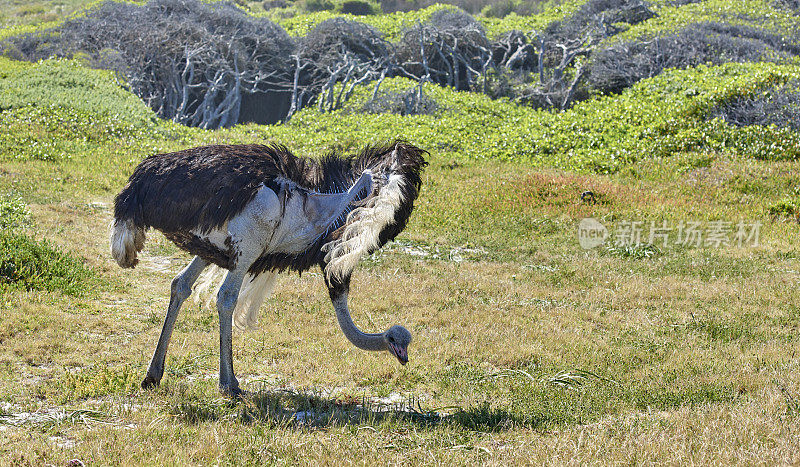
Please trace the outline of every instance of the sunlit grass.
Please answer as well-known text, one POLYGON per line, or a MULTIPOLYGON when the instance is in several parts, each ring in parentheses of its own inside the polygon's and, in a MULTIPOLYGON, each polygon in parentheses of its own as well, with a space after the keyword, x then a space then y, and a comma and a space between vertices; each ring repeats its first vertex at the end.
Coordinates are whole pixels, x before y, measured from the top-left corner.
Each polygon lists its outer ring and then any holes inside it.
MULTIPOLYGON (((2 337, 0 400, 6 400, 6 417, 48 406, 52 421, 23 424, 34 436, 32 446, 21 449, 17 427, 6 421, 11 434, 2 446, 22 459, 56 459, 64 453, 87 460, 100 451, 120 463, 166 461, 163 446, 179 461, 200 463, 215 459, 306 460, 343 456, 368 462, 387 457, 412 461, 425 453, 443 462, 506 461, 547 458, 583 436, 577 458, 588 459, 602 446, 612 456, 640 455, 644 459, 699 459, 669 450, 662 436, 681 438, 711 420, 723 433, 707 436, 696 453, 722 461, 747 461, 753 449, 770 460, 790 459, 796 416, 800 385, 796 377, 800 297, 785 281, 797 281, 795 223, 769 217, 770 199, 788 186, 794 163, 746 162, 722 170, 716 161, 709 164, 716 176, 700 179, 648 161, 613 176, 580 175, 513 165, 468 163, 453 169, 434 152, 418 212, 398 243, 366 261, 354 278, 352 308, 361 327, 378 330, 400 322, 415 334, 409 366, 399 368, 389 357, 354 350, 339 333, 319 274, 285 275, 261 312, 260 329, 235 336, 235 366, 248 395, 238 404, 220 397, 216 388, 217 356, 216 313, 188 301, 173 335, 163 388, 147 393, 138 387, 160 327, 171 277, 188 259, 153 233, 141 266, 131 272, 117 269, 107 255, 106 228, 110 215, 110 193, 68 189, 55 200, 31 204, 31 223, 65 249, 71 247, 111 280, 111 288, 77 302, 62 293, 5 292, 2 337), (654 255, 600 249, 585 251, 577 244, 576 225, 581 217, 679 220, 701 214, 708 219, 740 216, 765 222, 760 248, 662 248, 654 255), (750 194, 745 205, 731 205, 745 183, 766 183, 769 188, 750 194), (117 443, 138 441, 160 449, 118 449, 117 443), (303 441, 328 444, 328 452, 308 450, 303 441), (593 189, 598 203, 585 203, 579 194, 593 189), (764 171, 775 171, 777 179, 759 182, 764 171), (750 430, 758 439, 740 437, 739 429, 750 430), (216 444, 214 434, 228 433, 225 443, 216 444)), ((42 180, 39 191, 57 182, 42 180)))
MULTIPOLYGON (((319 271, 281 276, 276 291, 261 309, 260 328, 234 335, 234 364, 246 395, 238 402, 223 398, 217 390, 218 338, 216 311, 187 300, 175 328, 162 387, 148 392, 138 388, 161 327, 171 279, 190 259, 159 234, 151 232, 137 269, 119 270, 107 251, 114 196, 139 161, 149 154, 202 144, 283 141, 300 155, 318 155, 332 147, 353 148, 369 142, 368 130, 334 131, 299 124, 271 127, 245 125, 212 133, 134 117, 148 113, 129 99, 131 121, 108 116, 120 94, 101 85, 96 100, 67 109, 16 107, 2 112, 0 176, 1 261, 9 256, 24 274, 0 292, 0 457, 12 464, 66 464, 71 458, 98 464, 317 464, 347 461, 360 464, 681 463, 797 463, 800 450, 800 320, 797 161, 787 158, 760 159, 728 148, 696 147, 664 154, 637 154, 605 175, 561 164, 563 154, 544 161, 482 159, 461 154, 462 134, 449 135, 453 145, 432 145, 423 188, 410 224, 396 242, 362 262, 353 279, 352 316, 363 329, 380 330, 401 323, 414 333, 409 365, 401 367, 388 356, 355 350, 340 333, 319 271), (762 225, 758 245, 611 244, 584 251, 577 241, 578 222, 593 216, 612 232, 625 221, 677 225, 683 221, 759 221, 762 225), (106 110, 93 113, 91 102, 106 110)), ((419 118, 385 129, 419 144, 445 138, 419 118)), ((53 96, 28 91, 27 98, 68 103, 59 89, 53 96)), ((56 68, 94 79, 94 73, 59 63, 56 68)), ((463 134, 487 133, 479 120, 463 134)), ((314 126, 339 118, 321 115, 314 126)))

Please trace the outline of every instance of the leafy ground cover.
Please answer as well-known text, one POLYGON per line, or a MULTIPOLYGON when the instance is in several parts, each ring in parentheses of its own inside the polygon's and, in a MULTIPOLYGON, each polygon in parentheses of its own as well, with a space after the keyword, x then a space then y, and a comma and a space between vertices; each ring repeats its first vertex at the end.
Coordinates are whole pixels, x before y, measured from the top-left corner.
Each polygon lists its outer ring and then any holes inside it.
POLYGON ((680 4, 672 2, 656 2, 655 9, 657 16, 631 27, 627 30, 613 37, 612 41, 622 40, 645 37, 651 37, 656 34, 662 34, 679 30, 690 24, 706 21, 716 21, 732 25, 754 25, 772 32, 796 31, 800 18, 781 8, 780 2, 773 2, 769 0, 748 0, 737 2, 726 2, 722 0, 707 0, 705 1, 680 4))
MULTIPOLYGON (((361 16, 339 13, 332 11, 322 11, 298 14, 290 17, 283 17, 278 10, 255 12, 255 16, 266 16, 279 24, 290 34, 296 36, 303 36, 316 25, 327 19, 335 17, 342 17, 365 23, 383 32, 389 41, 394 41, 400 38, 403 30, 424 22, 430 18, 435 12, 446 9, 457 9, 453 6, 437 4, 423 9, 407 12, 397 12, 385 15, 361 16)), ((540 14, 529 16, 523 16, 513 13, 501 18, 478 16, 479 20, 486 29, 487 36, 491 38, 497 37, 503 33, 514 29, 524 31, 541 30, 551 22, 562 18, 576 10, 585 0, 560 2, 544 9, 540 14)))
MULTIPOLYGON (((72 272, 70 287, 20 286, 0 287, 0 456, 15 464, 65 464, 71 459, 103 464, 358 463, 797 463, 800 450, 800 309, 797 220, 800 203, 797 133, 772 126, 735 127, 717 116, 719 107, 797 80, 796 65, 736 64, 676 71, 643 81, 618 96, 598 97, 559 114, 528 109, 500 100, 425 86, 424 93, 438 105, 432 115, 361 113, 370 89, 333 114, 306 109, 285 126, 242 125, 214 132, 162 122, 106 74, 67 60, 25 64, 4 60, 0 62, 0 214, 2 254, 47 248, 46 265, 72 272), (166 309, 170 279, 189 259, 158 234, 150 234, 139 268, 121 271, 108 254, 107 231, 114 196, 143 156, 200 144, 281 141, 300 155, 319 155, 334 147, 346 149, 400 136, 431 151, 418 208, 398 241, 363 261, 354 279, 352 307, 359 326, 379 330, 400 322, 414 333, 410 364, 399 368, 389 357, 356 351, 340 336, 320 274, 285 275, 261 311, 260 329, 235 335, 233 358, 247 396, 236 404, 217 394, 217 314, 200 303, 186 302, 174 332, 163 387, 151 392, 138 389, 166 309), (584 217, 597 218, 617 240, 633 222, 642 222, 644 245, 580 248, 577 229, 584 217), (729 243, 676 241, 680 223, 698 222, 704 233, 717 221, 729 222, 729 243), (737 223, 760 224, 758 242, 737 243, 732 236, 737 223), (647 238, 652 225, 671 227, 669 242, 647 238)), ((400 79, 384 81, 383 92, 402 92, 414 84, 400 79)), ((49 276, 29 268, 24 279, 44 280, 49 276)))

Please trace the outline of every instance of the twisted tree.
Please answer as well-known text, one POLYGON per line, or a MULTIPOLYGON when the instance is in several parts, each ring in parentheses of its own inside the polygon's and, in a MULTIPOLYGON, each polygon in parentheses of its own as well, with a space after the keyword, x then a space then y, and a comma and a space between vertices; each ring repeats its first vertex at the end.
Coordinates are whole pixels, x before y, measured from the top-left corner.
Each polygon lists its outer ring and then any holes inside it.
POLYGON ((397 47, 397 61, 401 74, 421 82, 428 81, 460 90, 470 90, 478 77, 483 75, 492 62, 492 49, 481 24, 465 12, 457 10, 440 10, 432 15, 428 22, 406 30, 397 47))
POLYGON ((341 18, 333 18, 320 23, 301 40, 298 51, 293 57, 295 64, 295 77, 293 83, 292 105, 289 116, 315 99, 320 110, 329 111, 339 108, 352 94, 356 86, 375 80, 389 73, 394 68, 390 43, 383 39, 382 34, 370 26, 341 18))
POLYGON ((86 55, 95 66, 111 69, 121 74, 132 90, 162 117, 187 125, 208 128, 229 126, 239 121, 243 95, 262 92, 291 90, 293 70, 285 58, 295 51, 294 41, 277 25, 267 20, 249 17, 233 4, 225 2, 209 4, 194 0, 153 0, 142 6, 127 3, 105 2, 90 10, 84 15, 72 18, 56 29, 39 34, 29 34, 10 39, 6 47, 11 46, 27 60, 36 60, 52 56, 71 57, 79 53, 86 55))

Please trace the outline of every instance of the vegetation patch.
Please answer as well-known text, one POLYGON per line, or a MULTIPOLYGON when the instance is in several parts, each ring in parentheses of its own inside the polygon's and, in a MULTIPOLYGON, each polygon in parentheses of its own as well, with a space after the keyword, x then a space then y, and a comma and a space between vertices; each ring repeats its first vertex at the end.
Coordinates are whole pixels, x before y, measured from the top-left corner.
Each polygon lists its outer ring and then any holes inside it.
POLYGON ((91 294, 92 286, 97 283, 95 272, 81 261, 64 252, 49 242, 34 240, 25 235, 12 233, 3 229, 0 233, 0 285, 4 288, 19 288, 27 290, 35 290, 58 291, 68 295, 83 296, 91 294))
POLYGON ((390 113, 402 115, 428 115, 435 114, 441 109, 436 100, 430 97, 420 87, 410 89, 403 91, 381 91, 364 105, 362 110, 367 113, 390 113))
POLYGON ((800 52, 800 44, 789 43, 784 36, 750 26, 736 26, 715 22, 704 22, 689 24, 682 30, 674 34, 629 41, 618 41, 597 50, 591 55, 588 85, 601 94, 620 92, 642 79, 651 78, 670 68, 686 68, 712 64, 716 65, 732 62, 743 62, 778 61, 786 60, 800 52))
POLYGON ((736 400, 738 393, 734 388, 709 384, 697 384, 684 389, 666 388, 650 388, 636 389, 630 392, 630 398, 637 408, 641 410, 655 409, 660 410, 668 410, 680 407, 690 407, 721 402, 730 402, 736 400))
MULTIPOLYGON (((234 4, 191 0, 152 0, 143 5, 108 1, 100 3, 54 27, 5 38, 0 44, 6 56, 32 61, 55 57, 79 59, 94 67, 112 70, 160 117, 191 126, 218 128, 246 122, 274 123, 291 119, 302 108, 313 106, 325 113, 341 108, 358 87, 371 86, 373 98, 386 77, 405 77, 458 90, 510 98, 516 103, 535 108, 564 110, 597 94, 618 93, 644 78, 656 77, 665 69, 742 61, 786 61, 800 53, 800 39, 753 16, 749 22, 729 22, 727 14, 701 17, 677 31, 663 28, 619 41, 609 41, 629 30, 654 21, 670 8, 637 0, 594 0, 548 3, 536 18, 549 20, 535 29, 504 18, 498 35, 488 31, 480 20, 453 5, 436 5, 417 11, 379 16, 381 22, 361 21, 372 16, 330 13, 333 1, 298 2, 302 9, 315 10, 299 38, 291 36, 282 26, 262 17, 254 17, 234 4)), ((611 173, 615 168, 604 161, 589 162, 595 171, 611 173)), ((354 12, 366 13, 373 7, 366 2, 345 4, 354 12)), ((775 16, 792 24, 789 13, 780 8, 775 16)))
POLYGON ((710 117, 716 117, 721 118, 730 124, 741 127, 754 125, 765 126, 774 126, 778 128, 787 128, 794 131, 800 131, 800 80, 795 79, 778 86, 772 86, 749 95, 736 98, 722 103, 710 111, 710 117))
POLYGON ((30 218, 30 210, 19 196, 0 196, 0 231, 20 228, 28 223, 30 218))
POLYGON ((93 286, 98 284, 94 271, 80 260, 75 258, 49 242, 36 240, 19 231, 30 223, 30 211, 18 196, 1 196, 0 201, 0 290, 9 289, 58 291, 67 295, 80 296, 90 295, 93 286))
POLYGON ((768 211, 771 216, 781 218, 800 219, 800 202, 796 199, 783 199, 767 207, 768 211))
MULTIPOLYGON (((424 86, 425 93, 449 110, 434 118, 424 115, 405 117, 383 114, 376 118, 353 112, 349 103, 343 113, 326 114, 309 109, 298 114, 286 128, 313 135, 312 129, 324 128, 358 139, 364 137, 390 138, 394 129, 406 123, 406 136, 426 147, 441 148, 468 158, 510 160, 601 173, 612 173, 640 159, 667 157, 689 151, 704 154, 733 151, 745 157, 766 160, 792 160, 800 156, 800 137, 790 129, 755 125, 739 129, 720 120, 707 120, 706 116, 716 106, 787 82, 800 76, 800 67, 789 65, 732 63, 716 67, 701 66, 685 70, 674 70, 638 83, 618 96, 606 96, 578 104, 567 111, 556 113, 535 110, 469 93, 457 93, 433 86, 424 86)), ((407 92, 417 85, 413 81, 396 78, 384 82, 381 88, 394 92, 407 92)), ((363 106, 372 98, 367 89, 355 92, 352 106, 363 106)))
POLYGON ((48 383, 48 390, 53 392, 49 395, 61 403, 72 402, 83 399, 100 397, 113 394, 124 395, 130 394, 139 389, 141 380, 140 369, 128 366, 113 368, 102 365, 98 365, 85 368, 67 369, 62 378, 48 383))
MULTIPOLYGON (((33 106, 43 109, 54 108, 69 109, 84 118, 91 116, 110 116, 121 125, 135 123, 153 122, 153 114, 142 101, 122 86, 111 72, 91 69, 81 65, 78 61, 53 59, 34 64, 16 61, 0 56, 0 110, 18 109, 33 106)), ((87 131, 88 123, 71 120, 53 122, 60 124, 87 125, 77 131, 87 131)))

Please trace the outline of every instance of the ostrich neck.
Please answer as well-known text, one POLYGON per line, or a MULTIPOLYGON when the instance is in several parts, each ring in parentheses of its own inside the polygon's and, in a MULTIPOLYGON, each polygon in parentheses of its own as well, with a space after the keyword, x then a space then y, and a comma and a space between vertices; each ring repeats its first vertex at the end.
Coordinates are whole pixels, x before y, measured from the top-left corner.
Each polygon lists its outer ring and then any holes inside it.
POLYGON ((341 329, 348 340, 354 345, 362 350, 375 351, 383 351, 388 349, 381 333, 366 333, 357 328, 351 317, 347 302, 347 293, 341 293, 333 302, 338 322, 341 329))

